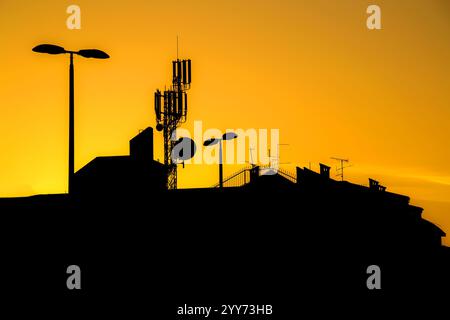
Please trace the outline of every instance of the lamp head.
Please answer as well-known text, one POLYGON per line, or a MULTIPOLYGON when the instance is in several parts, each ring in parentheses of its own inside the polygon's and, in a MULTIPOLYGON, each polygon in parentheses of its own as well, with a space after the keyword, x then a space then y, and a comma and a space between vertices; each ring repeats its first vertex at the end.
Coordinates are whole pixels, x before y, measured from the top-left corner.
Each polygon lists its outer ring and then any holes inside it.
POLYGON ((52 55, 58 54, 67 53, 65 49, 62 47, 54 45, 48 44, 42 44, 33 48, 32 51, 39 53, 41 53, 54 54, 52 55))
POLYGON ((238 137, 236 133, 232 132, 228 132, 224 134, 223 133, 222 139, 225 140, 230 140, 234 139, 238 137))
POLYGON ((203 145, 205 146, 209 146, 217 144, 220 140, 221 139, 211 138, 209 139, 204 141, 203 145))
POLYGON ((84 49, 79 51, 75 53, 86 58, 107 59, 110 57, 108 54, 100 50, 96 49, 84 49))

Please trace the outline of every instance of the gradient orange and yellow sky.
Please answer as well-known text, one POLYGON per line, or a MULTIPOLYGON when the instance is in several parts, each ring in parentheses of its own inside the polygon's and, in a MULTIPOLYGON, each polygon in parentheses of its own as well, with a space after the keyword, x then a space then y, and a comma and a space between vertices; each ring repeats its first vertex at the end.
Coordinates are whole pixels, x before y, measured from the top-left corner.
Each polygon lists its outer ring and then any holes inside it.
MULTIPOLYGON (((189 116, 185 128, 191 129, 195 120, 202 120, 204 128, 276 128, 280 130, 280 143, 290 144, 280 149, 282 162, 290 162, 287 169, 311 164, 315 170, 320 162, 336 165, 329 158, 333 156, 349 157, 353 166, 346 170, 346 180, 367 185, 368 176, 377 179, 391 191, 410 195, 412 203, 425 206, 424 216, 450 233, 450 2, 446 0, 398 0, 394 1, 330 0, 294 0, 160 1, 140 0, 112 1, 0 0, 0 196, 22 196, 40 193, 61 193, 67 190, 68 57, 37 54, 30 49, 40 43, 60 44, 68 49, 98 48, 110 53, 111 59, 103 61, 75 58, 76 109, 76 169, 80 168, 97 155, 128 154, 128 140, 146 126, 154 126, 153 90, 169 85, 171 78, 171 62, 176 56, 176 35, 180 37, 180 57, 193 59, 193 83, 189 95, 189 116), (378 4, 382 11, 382 30, 369 31, 366 27, 366 9, 369 4, 378 4), (81 7, 81 30, 68 30, 66 7, 75 3, 81 7)), ((191 165, 179 170, 180 187, 209 186, 217 181, 217 166, 191 165)), ((162 159, 162 138, 158 132, 155 136, 156 157, 162 159)), ((225 176, 237 169, 226 165, 225 176)))

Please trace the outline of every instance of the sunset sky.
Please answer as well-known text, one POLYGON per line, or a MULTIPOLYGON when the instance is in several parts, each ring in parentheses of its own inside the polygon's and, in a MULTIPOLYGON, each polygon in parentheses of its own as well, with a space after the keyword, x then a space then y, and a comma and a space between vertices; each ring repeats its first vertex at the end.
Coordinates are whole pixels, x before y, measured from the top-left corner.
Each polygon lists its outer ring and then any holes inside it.
MULTIPOLYGON (((192 129, 194 120, 203 121, 203 129, 280 129, 280 159, 287 169, 294 171, 295 166, 310 166, 316 171, 320 162, 336 167, 333 156, 349 158, 352 166, 345 171, 346 180, 366 185, 369 177, 377 179, 391 191, 409 195, 413 204, 424 206, 424 216, 449 233, 450 227, 450 0, 398 0, 394 1, 330 0, 220 0, 162 1, 140 0, 114 1, 0 0, 0 197, 22 196, 45 193, 62 193, 67 191, 68 127, 68 57, 38 54, 31 51, 34 46, 43 43, 57 44, 71 50, 98 48, 110 54, 110 60, 75 59, 76 170, 97 156, 128 154, 128 141, 142 129, 154 125, 153 94, 157 88, 162 89, 171 82, 171 61, 176 58, 176 37, 179 36, 179 57, 193 59, 193 76, 189 99, 188 121, 182 128, 192 129), (366 9, 371 3, 381 6, 382 30, 368 30, 366 9), (66 7, 76 3, 81 9, 81 30, 68 30, 66 7)), ((217 182, 217 165, 188 165, 179 171, 179 187, 207 187, 217 182)), ((162 135, 155 131, 155 157, 163 161, 162 135)), ((225 166, 225 176, 235 172, 237 166, 225 166)))

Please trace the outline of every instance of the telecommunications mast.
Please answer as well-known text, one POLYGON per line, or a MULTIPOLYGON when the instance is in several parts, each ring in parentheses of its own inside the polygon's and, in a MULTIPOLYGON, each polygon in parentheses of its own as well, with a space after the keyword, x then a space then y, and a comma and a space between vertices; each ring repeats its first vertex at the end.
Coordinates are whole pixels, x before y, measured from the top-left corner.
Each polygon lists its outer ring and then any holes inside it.
POLYGON ((156 119, 156 127, 157 131, 163 131, 164 145, 164 162, 167 172, 167 179, 166 186, 169 191, 177 188, 177 163, 176 159, 172 159, 172 151, 176 143, 176 128, 186 121, 187 117, 187 95, 186 91, 190 89, 191 79, 191 60, 179 60, 177 51, 177 59, 172 62, 172 85, 169 89, 162 92, 158 89, 155 93, 154 98, 154 103, 156 119))

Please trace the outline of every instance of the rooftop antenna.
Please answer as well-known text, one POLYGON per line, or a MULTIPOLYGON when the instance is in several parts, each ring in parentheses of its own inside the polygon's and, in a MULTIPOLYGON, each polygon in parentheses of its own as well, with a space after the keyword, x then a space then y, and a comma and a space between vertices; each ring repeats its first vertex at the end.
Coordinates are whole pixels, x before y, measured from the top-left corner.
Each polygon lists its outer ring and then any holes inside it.
POLYGON ((283 143, 281 144, 277 144, 277 151, 276 156, 272 157, 271 158, 270 152, 270 148, 269 151, 269 157, 270 165, 268 166, 272 167, 272 158, 274 159, 277 166, 281 165, 282 164, 290 164, 290 162, 280 162, 280 146, 289 146, 289 144, 283 143))
POLYGON ((167 172, 166 188, 170 190, 177 188, 177 163, 176 159, 172 159, 172 151, 177 142, 176 135, 176 129, 187 120, 187 95, 186 91, 190 89, 191 83, 191 59, 181 60, 178 57, 178 35, 177 38, 177 59, 172 62, 172 85, 167 89, 162 92, 158 89, 155 93, 154 98, 154 105, 157 125, 156 126, 157 131, 163 131, 164 143, 164 162, 167 172))
POLYGON ((273 174, 274 170, 276 170, 275 172, 278 170, 280 165, 285 164, 290 164, 290 162, 280 162, 279 147, 282 146, 289 146, 289 144, 277 144, 276 151, 276 155, 272 156, 271 150, 272 149, 268 148, 268 156, 269 164, 261 167, 262 170, 260 174, 262 175, 269 174, 273 174))
POLYGON ((339 166, 336 170, 337 172, 336 176, 340 176, 341 177, 341 181, 344 181, 344 169, 352 166, 350 165, 345 166, 345 163, 349 163, 349 159, 339 158, 335 157, 331 157, 331 159, 335 160, 340 162, 340 168, 339 166))
POLYGON ((250 155, 250 163, 252 167, 252 168, 256 167, 256 165, 253 160, 253 152, 254 148, 250 147, 249 149, 250 155))

